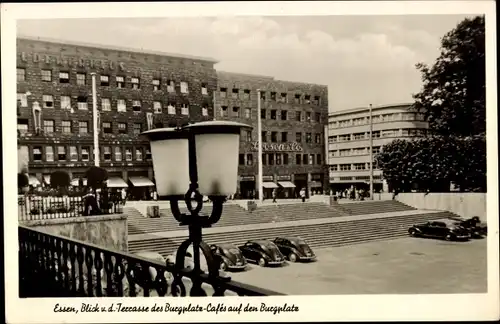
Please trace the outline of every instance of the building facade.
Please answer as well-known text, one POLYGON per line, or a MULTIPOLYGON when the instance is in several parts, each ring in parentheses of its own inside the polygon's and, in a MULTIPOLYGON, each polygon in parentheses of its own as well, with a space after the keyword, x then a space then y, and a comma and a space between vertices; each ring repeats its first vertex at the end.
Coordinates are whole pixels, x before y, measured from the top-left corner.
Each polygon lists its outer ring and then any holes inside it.
MULTIPOLYGON (((368 189, 370 177, 370 163, 369 140, 370 132, 369 107, 364 107, 331 113, 328 118, 328 142, 327 146, 330 184, 331 189, 335 191, 344 190, 352 186, 359 189, 368 189)), ((424 135, 428 127, 428 123, 424 121, 423 114, 409 111, 411 104, 395 104, 372 107, 372 114, 373 124, 372 128, 373 146, 373 157, 380 151, 382 147, 396 139, 405 139, 424 135)), ((387 185, 382 176, 382 171, 373 164, 374 192, 386 192, 392 190, 387 185)))
POLYGON ((85 172, 94 162, 92 79, 91 73, 95 73, 97 95, 99 151, 100 165, 108 170, 109 177, 120 183, 132 181, 132 187, 151 186, 154 179, 148 140, 138 136, 142 131, 161 126, 172 126, 213 119, 213 97, 217 84, 215 66, 216 60, 129 49, 105 47, 92 44, 77 44, 22 37, 17 39, 18 146, 29 156, 29 168, 30 180, 33 184, 50 181, 47 176, 55 170, 65 170, 75 179, 82 178, 85 172))
POLYGON ((253 126, 252 130, 244 130, 241 138, 239 160, 238 192, 242 198, 256 197, 259 188, 258 179, 258 113, 261 117, 263 148, 263 175, 264 197, 270 198, 275 188, 280 198, 296 198, 301 188, 305 188, 308 194, 322 193, 328 184, 328 172, 324 150, 325 128, 328 116, 328 91, 327 86, 277 80, 271 77, 217 71, 218 85, 215 104, 217 119, 239 121, 253 126), (258 88, 262 97, 260 113, 258 109, 258 88))

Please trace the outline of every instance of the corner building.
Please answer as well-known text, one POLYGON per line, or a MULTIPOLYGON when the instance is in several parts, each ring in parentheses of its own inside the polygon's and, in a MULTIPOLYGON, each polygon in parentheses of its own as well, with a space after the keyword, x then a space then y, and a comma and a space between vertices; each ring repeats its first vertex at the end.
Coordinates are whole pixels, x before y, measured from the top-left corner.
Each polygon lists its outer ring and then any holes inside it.
POLYGON ((94 162, 92 87, 91 73, 96 73, 97 107, 99 115, 99 137, 100 165, 108 170, 110 180, 107 185, 117 187, 130 185, 137 198, 145 196, 144 188, 152 186, 154 179, 148 141, 137 135, 150 128, 173 126, 213 119, 213 97, 217 84, 217 75, 213 65, 217 62, 213 59, 90 44, 82 44, 35 38, 19 37, 17 44, 18 145, 29 157, 30 184, 50 181, 47 176, 55 170, 65 170, 75 179, 82 178, 85 172, 94 162))
POLYGON ((240 145, 238 180, 238 194, 242 198, 258 197, 258 114, 261 114, 263 149, 263 182, 265 199, 271 197, 273 189, 277 189, 279 198, 296 198, 301 188, 306 188, 308 195, 324 192, 328 185, 328 170, 326 166, 325 145, 325 126, 328 120, 328 86, 277 80, 272 77, 217 71, 218 85, 215 99, 216 119, 237 121, 251 125, 252 131, 243 130, 240 145), (258 89, 260 89, 262 98, 260 111, 258 111, 258 89))

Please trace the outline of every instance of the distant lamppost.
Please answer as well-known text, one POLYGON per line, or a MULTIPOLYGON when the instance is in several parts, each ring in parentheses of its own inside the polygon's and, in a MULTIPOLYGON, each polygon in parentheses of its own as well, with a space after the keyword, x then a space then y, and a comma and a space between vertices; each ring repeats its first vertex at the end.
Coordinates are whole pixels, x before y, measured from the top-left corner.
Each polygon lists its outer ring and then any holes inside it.
POLYGON ((181 226, 189 226, 189 238, 180 245, 176 254, 176 261, 175 265, 177 269, 172 286, 173 291, 185 291, 180 273, 183 268, 188 247, 192 244, 193 248, 194 270, 193 285, 190 292, 190 296, 206 296, 205 292, 201 287, 200 248, 206 259, 209 277, 223 279, 219 277, 219 265, 215 260, 209 247, 202 239, 202 228, 207 228, 219 221, 227 196, 234 194, 237 188, 237 179, 239 144, 241 128, 251 128, 251 126, 241 123, 225 121, 207 121, 176 128, 163 128, 151 130, 141 133, 149 138, 154 172, 159 197, 170 201, 171 211, 181 226), (212 210, 209 216, 200 214, 203 204, 203 196, 208 196, 212 202, 212 210), (189 213, 181 213, 178 204, 180 200, 184 200, 188 209, 189 213))

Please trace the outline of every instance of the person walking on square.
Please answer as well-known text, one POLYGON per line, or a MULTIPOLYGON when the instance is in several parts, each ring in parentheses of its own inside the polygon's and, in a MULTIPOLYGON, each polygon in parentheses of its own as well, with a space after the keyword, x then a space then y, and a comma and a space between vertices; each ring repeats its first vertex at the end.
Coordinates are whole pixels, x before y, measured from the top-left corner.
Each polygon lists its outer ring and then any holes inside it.
POLYGON ((121 192, 122 204, 125 205, 127 196, 127 193, 125 188, 122 188, 121 192))
POLYGON ((302 188, 300 191, 300 196, 302 200, 302 202, 305 202, 306 198, 306 193, 305 188, 302 188))
POLYGON ((272 201, 273 203, 277 203, 277 199, 276 201, 277 195, 277 190, 275 189, 274 188, 272 192, 272 196, 273 200, 272 201))

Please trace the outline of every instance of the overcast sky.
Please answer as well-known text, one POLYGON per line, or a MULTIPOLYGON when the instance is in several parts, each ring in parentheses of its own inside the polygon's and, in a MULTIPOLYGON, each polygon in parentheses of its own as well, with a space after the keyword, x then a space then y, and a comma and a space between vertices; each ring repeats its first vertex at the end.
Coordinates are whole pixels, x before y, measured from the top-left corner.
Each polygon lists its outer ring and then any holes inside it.
POLYGON ((332 111, 370 105, 412 102, 412 93, 418 92, 421 86, 420 75, 414 65, 419 62, 432 63, 439 54, 440 38, 466 16, 459 15, 416 15, 412 16, 314 16, 211 18, 138 18, 22 20, 18 21, 18 34, 68 40, 140 48, 216 58, 220 63, 215 66, 218 70, 274 76, 277 79, 323 84, 329 87, 329 107, 332 111))

